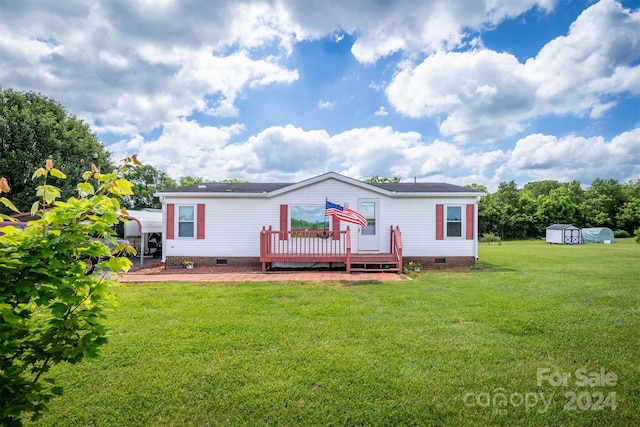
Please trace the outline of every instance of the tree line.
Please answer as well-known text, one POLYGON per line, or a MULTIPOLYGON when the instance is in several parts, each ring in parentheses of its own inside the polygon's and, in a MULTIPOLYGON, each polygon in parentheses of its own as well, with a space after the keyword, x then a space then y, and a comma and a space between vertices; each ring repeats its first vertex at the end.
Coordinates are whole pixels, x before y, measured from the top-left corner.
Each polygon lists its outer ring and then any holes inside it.
POLYGON ((585 190, 579 181, 565 182, 549 180, 530 182, 518 189, 515 181, 501 182, 495 192, 491 193, 484 186, 473 184, 466 187, 482 190, 487 194, 478 203, 479 234, 492 233, 504 239, 538 238, 545 235, 545 228, 555 223, 572 224, 580 228, 589 227, 609 227, 620 237, 627 237, 640 228, 640 179, 622 183, 615 179, 605 179, 597 178, 585 190))

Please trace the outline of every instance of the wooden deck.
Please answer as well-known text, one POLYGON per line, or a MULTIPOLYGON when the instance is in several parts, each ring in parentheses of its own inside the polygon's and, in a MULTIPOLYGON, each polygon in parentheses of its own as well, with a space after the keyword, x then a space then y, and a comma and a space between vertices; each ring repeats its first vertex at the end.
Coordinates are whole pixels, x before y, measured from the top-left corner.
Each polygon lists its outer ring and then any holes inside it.
POLYGON ((389 253, 352 253, 350 228, 341 231, 303 230, 294 230, 282 231, 264 227, 260 234, 260 259, 263 271, 267 271, 273 263, 344 263, 347 272, 369 272, 392 271, 400 273, 402 269, 402 240, 399 228, 391 226, 389 249, 389 253))

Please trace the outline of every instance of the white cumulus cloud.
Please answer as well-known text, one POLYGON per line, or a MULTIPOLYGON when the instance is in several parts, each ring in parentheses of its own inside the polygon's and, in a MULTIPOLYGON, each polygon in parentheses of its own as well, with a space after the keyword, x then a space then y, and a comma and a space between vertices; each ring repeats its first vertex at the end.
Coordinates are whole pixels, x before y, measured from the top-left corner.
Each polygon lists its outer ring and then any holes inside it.
POLYGON ((388 100, 399 112, 410 117, 441 117, 440 130, 442 134, 463 142, 489 140, 511 136, 525 129, 528 120, 547 114, 600 117, 615 104, 614 96, 625 92, 640 94, 640 67, 636 64, 640 56, 640 11, 631 12, 612 0, 604 0, 585 10, 571 26, 567 36, 558 37, 545 45, 536 56, 521 64, 514 55, 483 49, 461 52, 437 52, 416 65, 406 61, 386 89, 388 100))

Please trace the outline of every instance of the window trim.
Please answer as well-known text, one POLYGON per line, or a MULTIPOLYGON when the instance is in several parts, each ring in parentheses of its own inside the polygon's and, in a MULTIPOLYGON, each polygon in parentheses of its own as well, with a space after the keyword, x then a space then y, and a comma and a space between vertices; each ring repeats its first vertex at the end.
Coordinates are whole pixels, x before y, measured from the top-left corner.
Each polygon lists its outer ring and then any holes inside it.
POLYGON ((197 204, 184 204, 180 205, 176 205, 175 226, 175 239, 190 239, 197 240, 197 235, 198 213, 197 204), (191 207, 193 210, 193 220, 185 221, 187 220, 180 220, 180 207, 191 207), (189 222, 193 223, 193 232, 192 236, 180 236, 180 224, 183 223, 189 223, 189 222))
POLYGON ((444 238, 446 239, 465 240, 465 218, 466 210, 464 204, 454 204, 450 205, 445 205, 444 208, 444 238), (460 236, 449 236, 449 223, 460 223, 460 236), (460 208, 460 219, 456 221, 449 220, 448 212, 449 208, 460 208))

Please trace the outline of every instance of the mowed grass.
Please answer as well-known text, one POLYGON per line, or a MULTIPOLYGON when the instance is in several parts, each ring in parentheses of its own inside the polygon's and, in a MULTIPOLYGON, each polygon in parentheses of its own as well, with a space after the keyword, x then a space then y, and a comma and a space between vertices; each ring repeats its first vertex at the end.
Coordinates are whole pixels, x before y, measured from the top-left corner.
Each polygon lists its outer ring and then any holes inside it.
POLYGON ((640 246, 628 238, 611 245, 553 246, 539 241, 505 242, 501 246, 481 244, 479 269, 425 271, 411 281, 387 283, 169 283, 131 284, 117 291, 121 307, 109 314, 110 340, 99 357, 75 366, 61 365, 50 372, 66 392, 51 402, 51 409, 36 425, 130 426, 165 425, 324 425, 568 425, 638 425, 640 421, 640 246), (536 380, 539 368, 551 375, 570 373, 566 386, 536 380), (579 374, 607 372, 608 386, 598 377, 594 386, 582 385, 579 374))

